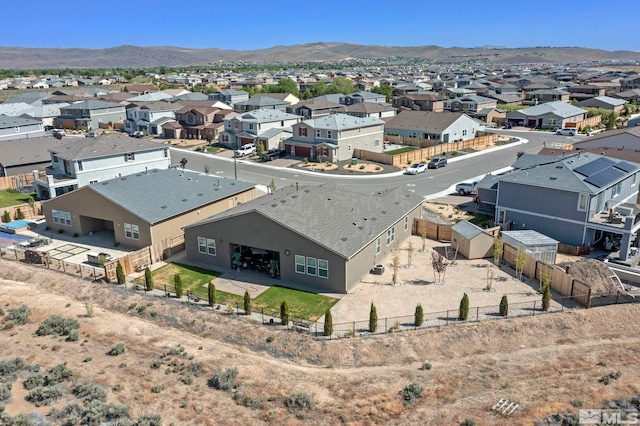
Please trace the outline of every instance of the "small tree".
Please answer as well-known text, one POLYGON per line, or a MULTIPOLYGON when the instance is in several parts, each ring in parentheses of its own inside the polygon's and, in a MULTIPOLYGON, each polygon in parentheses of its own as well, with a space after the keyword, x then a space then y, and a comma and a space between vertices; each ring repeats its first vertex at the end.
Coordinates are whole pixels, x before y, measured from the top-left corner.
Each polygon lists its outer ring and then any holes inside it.
POLYGON ((252 311, 251 300, 251 298, 248 292, 249 291, 245 291, 244 298, 244 310, 246 315, 251 315, 252 311))
POLYGON ((126 278, 124 272, 123 266, 119 261, 116 267, 116 269, 117 282, 121 285, 126 284, 126 278))
POLYGON ((217 292, 215 286, 212 282, 208 282, 208 300, 209 306, 213 307, 217 302, 217 292))
POLYGON ((36 215, 35 205, 35 201, 33 197, 31 195, 28 200, 28 204, 30 208, 33 215, 36 215))
POLYGON ((183 294, 183 284, 181 278, 179 274, 175 274, 174 277, 174 288, 176 296, 178 299, 182 298, 183 294))
POLYGON ((375 306, 372 302, 370 310, 369 325, 369 332, 373 333, 377 331, 378 320, 377 311, 375 306))
POLYGON ((144 273, 145 287, 146 291, 152 291, 154 287, 152 274, 150 268, 146 267, 144 271, 144 273))
POLYGON ((397 253, 395 251, 392 258, 391 268, 392 266, 392 282, 394 286, 396 285, 397 281, 397 273, 400 266, 400 259, 397 253))
POLYGON ((499 308, 499 312, 502 317, 507 317, 508 315, 508 302, 507 295, 503 295, 500 302, 499 308))
POLYGON ((502 240, 500 237, 495 237, 493 243, 493 251, 494 265, 499 266, 501 258, 502 258, 503 251, 503 247, 502 240))
POLYGON ((542 310, 544 311, 548 311, 550 307, 551 295, 550 285, 546 285, 543 287, 542 296, 542 310))
POLYGON ((11 217, 9 212, 5 210, 2 216, 2 222, 6 223, 11 222, 11 217))
POLYGON ((263 144, 262 143, 258 143, 256 146, 256 153, 258 157, 260 157, 265 153, 265 149, 263 144))
POLYGON ((422 243, 422 247, 421 251, 424 252, 426 251, 426 240, 427 234, 426 230, 422 230, 420 234, 422 243))
POLYGON ((432 266, 434 273, 434 281, 437 283, 444 283, 446 272, 447 266, 449 265, 449 261, 443 256, 439 253, 434 251, 431 254, 431 260, 432 266))
POLYGON ((280 306, 280 313, 281 321, 283 325, 288 325, 289 321, 289 311, 288 304, 286 300, 283 300, 280 306))
POLYGON ((419 327, 423 324, 424 318, 424 314, 422 306, 419 303, 416 307, 415 312, 414 326, 419 327))
POLYGON ((407 266, 410 267, 412 266, 412 257, 414 250, 413 244, 411 240, 409 240, 407 244, 407 249, 406 247, 407 255, 407 266))
POLYGON ((519 246, 517 253, 516 262, 516 277, 522 280, 524 266, 526 262, 527 255, 525 250, 523 246, 519 246))
POLYGON ((19 206, 16 210, 15 215, 15 219, 17 220, 21 220, 25 218, 24 214, 22 211, 20 207, 19 206))
POLYGON ((469 309, 469 300, 468 296, 465 292, 460 302, 458 320, 462 321, 466 321, 468 319, 469 309))
POLYGON ((273 179, 272 180, 269 185, 269 188, 271 193, 275 192, 276 188, 276 185, 273 179))
POLYGON ((546 286, 550 285, 552 277, 552 274, 551 269, 548 268, 541 274, 540 279, 540 292, 542 292, 545 286, 546 286))
POLYGON ((332 317, 331 310, 327 309, 325 313, 324 326, 324 331, 323 335, 326 336, 331 336, 333 332, 332 317))

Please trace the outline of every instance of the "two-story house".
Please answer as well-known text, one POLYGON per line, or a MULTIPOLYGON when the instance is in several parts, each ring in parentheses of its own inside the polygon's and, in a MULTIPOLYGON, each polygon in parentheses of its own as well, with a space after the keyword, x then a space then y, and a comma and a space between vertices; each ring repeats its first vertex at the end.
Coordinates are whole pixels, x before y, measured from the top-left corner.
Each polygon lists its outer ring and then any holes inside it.
POLYGON ((566 89, 569 93, 569 100, 573 101, 574 100, 579 101, 591 98, 598 96, 605 96, 605 89, 598 86, 587 84, 581 84, 579 85, 571 86, 566 89))
POLYGON ((149 134, 161 134, 161 125, 170 120, 174 120, 176 115, 176 111, 183 107, 178 104, 174 104, 160 101, 158 102, 151 102, 143 104, 132 104, 126 107, 127 118, 125 121, 125 132, 130 133, 137 131, 143 131, 149 134))
POLYGON ((624 111, 625 100, 611 97, 607 96, 597 96, 597 97, 586 99, 577 103, 576 106, 583 108, 589 107, 606 109, 607 110, 611 110, 618 114, 622 114, 624 111))
POLYGON ((45 132, 41 121, 26 118, 10 116, 2 114, 0 114, 0 140, 9 140, 30 138, 43 137, 45 132))
POLYGON ((320 99, 312 99, 300 102, 287 107, 286 112, 304 117, 306 119, 313 119, 339 112, 344 112, 346 107, 342 104, 320 99))
POLYGON ((235 111, 240 113, 245 112, 251 111, 259 109, 270 109, 275 110, 286 111, 287 107, 291 105, 289 102, 282 100, 265 96, 260 96, 258 97, 253 97, 245 101, 240 102, 236 102, 233 107, 235 111))
POLYGON ((229 110, 221 110, 218 108, 210 106, 186 106, 175 111, 175 117, 181 127, 177 137, 191 139, 208 139, 212 140, 217 138, 220 126, 216 123, 221 123, 229 113, 229 110))
POLYGON ((41 180, 37 171, 33 173, 35 180, 34 184, 38 198, 43 199, 49 199, 85 186, 89 184, 124 175, 142 172, 152 169, 167 169, 170 165, 170 156, 169 149, 162 145, 149 141, 138 139, 133 140, 129 137, 118 135, 102 135, 96 138, 84 138, 71 141, 60 146, 49 148, 51 166, 46 168, 46 177, 41 180))
POLYGON ((386 118, 395 116, 397 113, 397 109, 387 104, 367 102, 361 102, 345 106, 345 113, 357 117, 363 117, 386 118))
POLYGON ((590 153, 580 153, 562 157, 538 156, 527 154, 520 157, 514 166, 514 171, 498 177, 493 176, 486 178, 494 181, 493 189, 486 189, 487 185, 478 184, 478 196, 482 199, 491 197, 487 192, 493 191, 495 198, 495 216, 497 224, 509 224, 511 229, 532 229, 566 244, 577 246, 594 245, 607 239, 620 241, 620 258, 626 262, 631 253, 631 242, 640 227, 640 207, 637 202, 640 169, 637 164, 590 153))
POLYGON ((385 103, 386 99, 385 95, 371 92, 364 91, 360 91, 355 93, 344 96, 343 101, 344 105, 351 105, 363 102, 378 103, 385 103))
POLYGON ((309 160, 322 162, 326 161, 333 162, 347 160, 353 157, 355 149, 377 152, 383 152, 384 122, 378 118, 364 117, 357 117, 338 113, 315 119, 309 119, 293 125, 293 136, 284 141, 285 148, 290 155, 308 158, 309 160))
POLYGON ((523 100, 523 104, 528 105, 536 105, 549 102, 555 102, 559 101, 568 103, 570 99, 569 98, 570 93, 564 90, 554 89, 540 89, 525 93, 525 99, 523 100))
POLYGON ((96 100, 87 100, 62 107, 60 109, 60 116, 53 119, 54 127, 68 129, 86 130, 97 129, 100 127, 100 123, 120 123, 124 122, 126 115, 125 107, 121 104, 96 100))
POLYGON ((485 128, 483 123, 470 117, 463 113, 445 112, 417 111, 401 111, 398 115, 390 119, 386 122, 384 131, 385 135, 407 137, 428 140, 435 140, 445 143, 453 142, 475 138, 478 131, 484 131, 485 128))
POLYGON ((444 109, 444 101, 436 96, 429 94, 407 94, 405 95, 394 96, 392 100, 392 105, 399 109, 403 109, 419 111, 425 111, 442 112, 444 109))
POLYGON ((257 137, 268 130, 276 128, 285 128, 290 127, 302 120, 300 116, 283 112, 279 110, 265 110, 260 109, 224 119, 224 130, 220 133, 219 140, 222 145, 233 148, 248 144, 255 144, 257 137))
POLYGON ((209 100, 220 101, 232 106, 239 102, 243 102, 249 100, 249 93, 245 91, 239 90, 228 89, 224 89, 217 92, 213 93, 209 95, 209 100))
POLYGON ((445 105, 445 110, 456 112, 475 113, 485 108, 495 108, 497 105, 497 101, 493 99, 475 95, 469 95, 446 100, 444 103, 445 105))

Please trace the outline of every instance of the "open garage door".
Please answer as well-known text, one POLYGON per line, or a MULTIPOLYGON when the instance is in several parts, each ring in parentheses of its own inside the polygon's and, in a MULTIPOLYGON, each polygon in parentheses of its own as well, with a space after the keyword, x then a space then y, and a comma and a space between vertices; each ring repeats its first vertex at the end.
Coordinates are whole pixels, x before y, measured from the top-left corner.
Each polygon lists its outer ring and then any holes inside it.
POLYGON ((273 278, 280 278, 280 252, 259 248, 246 246, 235 244, 231 244, 231 264, 233 268, 252 270, 262 272, 269 275, 273 278))

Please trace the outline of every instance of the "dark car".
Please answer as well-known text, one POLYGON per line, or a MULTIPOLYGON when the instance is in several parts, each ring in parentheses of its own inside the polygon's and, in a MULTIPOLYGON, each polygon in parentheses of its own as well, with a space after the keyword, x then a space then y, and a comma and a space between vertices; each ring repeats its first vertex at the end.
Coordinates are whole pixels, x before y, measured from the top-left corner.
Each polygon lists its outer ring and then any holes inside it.
POLYGON ((278 158, 285 156, 287 154, 286 150, 275 149, 271 149, 263 154, 261 159, 263 160, 261 161, 271 161, 278 158))
POLYGON ((447 163, 447 159, 443 157, 434 157, 428 164, 428 169, 436 169, 441 167, 445 167, 447 163))

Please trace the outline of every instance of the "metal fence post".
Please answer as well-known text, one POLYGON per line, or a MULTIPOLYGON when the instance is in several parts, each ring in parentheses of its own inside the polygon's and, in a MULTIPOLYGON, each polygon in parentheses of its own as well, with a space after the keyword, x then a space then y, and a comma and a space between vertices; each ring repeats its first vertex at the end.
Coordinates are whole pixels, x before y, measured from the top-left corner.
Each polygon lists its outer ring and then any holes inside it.
POLYGON ((239 305, 237 301, 236 304, 236 315, 239 315, 239 305))
POLYGON ((262 323, 264 324, 264 308, 261 308, 262 323))
POLYGON ((385 332, 388 332, 387 319, 387 317, 385 317, 385 332))
POLYGON ((445 325, 448 325, 449 323, 449 310, 447 310, 446 316, 446 320, 445 325))
POLYGON ((620 293, 618 291, 616 294, 616 306, 619 302, 619 297, 620 293))
POLYGON ((476 322, 479 321, 479 307, 477 307, 476 318, 476 322))
POLYGON ((534 301, 533 303, 533 307, 532 316, 535 316, 536 306, 537 301, 534 301))

